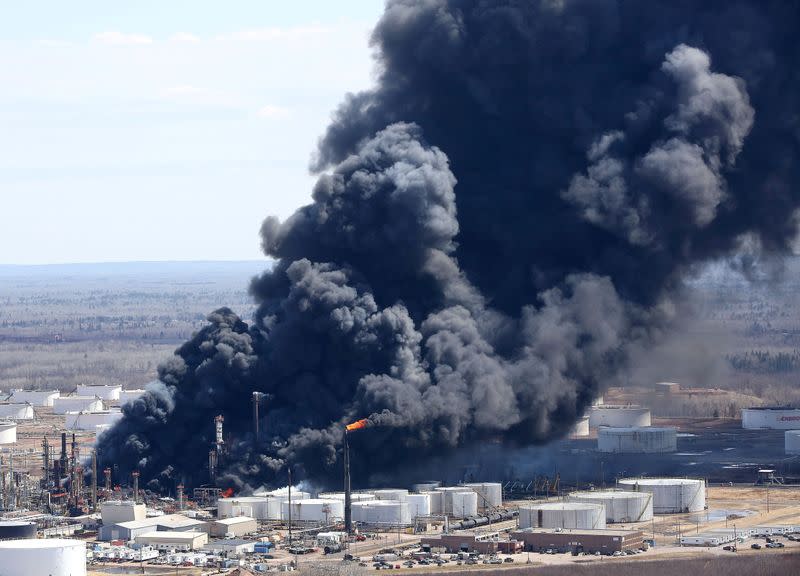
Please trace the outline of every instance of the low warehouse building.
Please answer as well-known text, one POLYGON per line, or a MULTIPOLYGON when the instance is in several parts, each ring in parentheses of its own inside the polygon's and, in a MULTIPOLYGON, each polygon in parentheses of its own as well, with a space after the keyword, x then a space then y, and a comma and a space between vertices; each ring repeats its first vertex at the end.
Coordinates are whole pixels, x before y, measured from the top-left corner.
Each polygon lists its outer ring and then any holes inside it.
POLYGON ((516 552, 519 547, 517 542, 505 540, 501 540, 497 532, 481 534, 470 532, 461 532, 456 534, 444 534, 434 537, 425 537, 421 539, 421 547, 433 550, 443 550, 448 553, 471 552, 482 554, 492 554, 500 552, 516 552))
POLYGON ((204 550, 222 554, 229 557, 234 557, 242 554, 255 553, 256 542, 242 539, 226 539, 213 542, 210 542, 203 546, 204 550))
POLYGON ((520 506, 519 513, 519 528, 559 528, 582 529, 601 529, 606 527, 606 514, 603 504, 578 502, 541 502, 543 503, 520 506))
POLYGON ((208 524, 203 521, 189 518, 180 514, 172 514, 113 524, 105 524, 98 530, 98 540, 103 541, 119 540, 128 541, 134 540, 140 535, 151 532, 160 531, 176 532, 181 531, 208 531, 208 524))
POLYGON ((239 517, 227 518, 214 521, 210 524, 210 535, 213 537, 225 537, 231 534, 235 537, 243 536, 258 531, 257 521, 253 518, 241 516, 239 517))
POLYGON ((170 550, 183 551, 198 550, 208 543, 208 536, 205 532, 195 531, 152 531, 136 536, 135 540, 137 544, 150 546, 158 550, 170 550))
POLYGON ((108 500, 100 504, 101 517, 104 524, 114 524, 138 520, 143 520, 146 516, 146 506, 143 504, 137 504, 132 501, 124 500, 108 500))
POLYGON ((536 552, 550 549, 565 552, 577 552, 609 554, 619 551, 633 550, 642 547, 644 535, 642 531, 636 530, 631 531, 611 530, 573 530, 530 528, 510 533, 511 538, 523 543, 524 550, 536 552))
POLYGON ((714 547, 736 541, 737 537, 728 532, 715 532, 705 532, 698 534, 686 536, 681 536, 680 543, 683 546, 693 546, 714 547))

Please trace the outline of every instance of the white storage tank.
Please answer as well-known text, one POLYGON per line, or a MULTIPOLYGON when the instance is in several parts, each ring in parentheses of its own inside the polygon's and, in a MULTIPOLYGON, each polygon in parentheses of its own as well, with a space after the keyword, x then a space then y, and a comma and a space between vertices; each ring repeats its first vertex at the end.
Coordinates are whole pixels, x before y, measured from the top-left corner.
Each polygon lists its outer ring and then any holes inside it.
POLYGON ((124 389, 120 391, 119 399, 120 405, 124 404, 142 396, 146 391, 143 389, 124 389))
POLYGON ((677 447, 677 430, 672 427, 601 427, 598 431, 598 448, 599 452, 622 453, 666 453, 675 452, 677 447))
POLYGON ((12 444, 16 443, 17 439, 17 425, 15 422, 5 421, 0 421, 0 444, 12 444))
POLYGON ((411 524, 411 517, 408 502, 399 500, 374 500, 370 501, 353 502, 352 506, 353 520, 360 523, 371 525, 396 526, 401 525, 406 526, 411 524))
POLYGON ((4 403, 0 403, 0 419, 15 420, 30 420, 34 418, 34 411, 32 405, 25 403, 10 403, 6 402, 4 403))
POLYGON ((523 529, 528 528, 601 529, 606 529, 605 511, 602 504, 574 502, 545 502, 538 504, 533 504, 520 506, 519 513, 519 527, 523 529))
POLYGON ((645 492, 634 492, 623 490, 608 490, 606 491, 586 491, 574 492, 568 495, 568 501, 603 505, 605 510, 605 522, 610 523, 623 523, 649 521, 653 518, 653 495, 645 492))
POLYGON ((784 430, 797 428, 800 424, 800 409, 788 408, 754 407, 756 408, 742 409, 742 427, 745 429, 782 429, 784 430))
POLYGON ((406 501, 408 494, 408 490, 404 489, 381 489, 377 490, 370 491, 374 494, 376 500, 387 500, 406 501))
POLYGON ((790 430, 785 432, 784 436, 785 442, 785 453, 788 455, 796 455, 800 454, 800 430, 790 430))
POLYGON ((706 496, 705 481, 701 479, 673 478, 634 478, 619 480, 619 486, 624 489, 639 492, 650 492, 653 496, 653 513, 658 514, 697 512, 704 510, 706 496))
POLYGON ((647 426, 651 426, 651 415, 649 409, 640 407, 614 406, 610 405, 598 405, 591 408, 589 415, 589 424, 590 428, 597 428, 601 426, 620 427, 647 426))
POLYGON ((96 412, 104 410, 103 401, 94 397, 74 396, 67 396, 54 399, 53 404, 53 414, 65 414, 68 412, 96 412))
MULTIPOLYGON (((344 502, 340 500, 330 499, 318 499, 292 500, 291 508, 292 522, 330 522, 343 519, 344 515, 344 502)), ((289 518, 289 505, 288 501, 284 501, 281 506, 282 512, 282 516, 285 520, 289 518)))
POLYGON ((124 416, 120 410, 107 410, 109 411, 91 412, 67 412, 65 415, 65 428, 69 430, 96 430, 96 426, 110 426, 114 424, 124 416))
MULTIPOLYGON (((351 492, 351 502, 364 501, 372 501, 377 500, 376 496, 372 493, 356 492, 351 492)), ((319 493, 318 498, 327 499, 345 500, 345 492, 329 492, 327 493, 319 493)))
POLYGON ((108 401, 115 401, 119 400, 122 389, 122 385, 107 385, 85 384, 78 384, 76 394, 78 396, 88 396, 95 397, 108 401))
POLYGON ((444 514, 444 509, 445 493, 440 491, 432 491, 430 492, 422 493, 428 495, 430 500, 430 513, 433 515, 439 515, 444 514))
POLYGON ((445 492, 445 514, 457 518, 464 518, 477 515, 478 511, 478 495, 473 491, 468 491, 456 492, 445 492))
POLYGON ((86 545, 83 541, 68 539, 21 539, 0 541, 0 560, 3 576, 31 576, 35 575, 58 576, 86 576, 86 545))
POLYGON ((441 481, 425 481, 413 485, 412 488, 414 492, 418 493, 434 491, 437 488, 441 486, 441 481))
POLYGON ((427 516, 431 514, 431 495, 428 493, 422 493, 418 494, 409 494, 407 500, 409 507, 409 512, 412 518, 415 518, 419 516, 427 516))
POLYGON ((573 426, 570 432, 570 436, 575 437, 584 437, 589 436, 590 432, 589 420, 589 416, 583 416, 578 419, 573 426))
POLYGON ((502 506, 502 484, 493 482, 484 482, 480 483, 467 483, 462 486, 471 489, 477 493, 478 497, 478 510, 484 511, 502 506))
POLYGON ((48 407, 53 407, 53 399, 60 397, 60 392, 57 390, 32 390, 14 389, 9 400, 14 403, 28 403, 35 406, 48 407))

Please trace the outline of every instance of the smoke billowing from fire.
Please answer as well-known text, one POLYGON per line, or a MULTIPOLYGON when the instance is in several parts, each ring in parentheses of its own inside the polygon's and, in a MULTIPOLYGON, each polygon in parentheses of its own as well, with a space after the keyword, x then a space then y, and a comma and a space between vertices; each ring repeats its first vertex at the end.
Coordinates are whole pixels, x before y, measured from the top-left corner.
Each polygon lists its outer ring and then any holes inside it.
POLYGON ((268 217, 262 227, 263 249, 277 264, 251 283, 259 308, 251 324, 223 308, 209 315, 209 324, 159 369, 161 384, 124 408, 125 418, 100 442, 101 460, 117 464, 123 474, 137 467, 152 486, 170 490, 180 481, 202 484, 216 413, 225 415, 227 455, 221 462, 222 483, 239 486, 281 481, 289 464, 298 476, 323 483, 340 475, 338 460, 344 425, 367 416, 370 428, 352 436, 354 477, 366 478, 412 470, 416 460, 489 439, 520 445, 545 442, 565 433, 594 396, 625 367, 626 356, 668 326, 685 275, 706 261, 734 254, 743 243, 777 254, 787 251, 796 235, 800 186, 799 46, 793 29, 800 18, 796 4, 779 2, 711 2, 406 0, 390 2, 372 37, 380 78, 374 90, 347 96, 320 142, 312 167, 319 175, 312 201, 284 222, 268 217), (265 393, 259 443, 252 436, 250 397, 254 389, 265 393))

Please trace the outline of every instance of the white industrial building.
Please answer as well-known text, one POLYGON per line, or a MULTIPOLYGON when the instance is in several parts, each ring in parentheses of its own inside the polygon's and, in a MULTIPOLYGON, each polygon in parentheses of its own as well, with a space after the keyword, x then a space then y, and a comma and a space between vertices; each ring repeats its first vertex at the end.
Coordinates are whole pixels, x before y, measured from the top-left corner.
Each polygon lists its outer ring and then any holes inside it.
POLYGON ((453 487, 439 487, 434 491, 442 494, 441 513, 454 518, 463 518, 477 515, 478 511, 478 494, 474 491, 461 486, 453 487))
POLYGON ((27 403, 34 406, 47 407, 52 407, 54 399, 60 396, 59 390, 33 390, 13 389, 9 401, 16 403, 27 403))
POLYGON ((787 430, 784 435, 785 447, 785 453, 788 455, 800 455, 800 430, 787 430))
POLYGON ((143 520, 146 516, 146 506, 143 504, 139 504, 126 500, 109 500, 100 503, 101 519, 104 524, 114 524, 136 520, 143 520))
POLYGON ((653 494, 653 513, 658 514, 697 512, 705 510, 706 494, 705 480, 700 479, 675 478, 633 478, 619 480, 619 486, 623 489, 638 492, 647 492, 653 494))
POLYGON ((524 505, 519 507, 519 525, 520 529, 531 528, 595 529, 606 529, 606 516, 603 504, 575 502, 544 502, 537 504, 524 505))
POLYGON ((150 546, 158 550, 172 550, 181 551, 198 550, 208 543, 208 533, 197 531, 151 531, 136 536, 135 541, 138 544, 150 546))
POLYGON ((400 525, 406 526, 411 524, 411 516, 408 502, 401 500, 375 500, 371 501, 352 502, 352 509, 353 521, 369 525, 397 526, 400 525))
POLYGON ((119 398, 120 405, 122 405, 133 400, 140 397, 145 393, 144 389, 124 389, 120 391, 119 398))
POLYGON ((98 531, 98 540, 103 541, 119 540, 128 541, 135 540, 140 535, 156 531, 175 532, 198 531, 206 532, 209 528, 207 523, 201 520, 193 519, 180 514, 171 514, 160 516, 150 517, 124 522, 103 524, 98 531))
POLYGON ((648 492, 636 492, 621 490, 603 490, 601 491, 586 491, 574 492, 568 495, 567 501, 597 504, 603 505, 605 510, 605 519, 607 523, 626 523, 648 521, 653 518, 653 495, 648 492))
POLYGON ((288 501, 284 501, 281 506, 282 512, 282 517, 287 520, 291 509, 291 517, 293 522, 331 522, 335 520, 340 520, 344 518, 344 501, 333 499, 308 499, 295 501, 293 497, 290 508, 288 501))
POLYGON ((794 429, 800 427, 800 409, 785 408, 755 407, 754 408, 742 409, 742 427, 745 429, 779 429, 783 430, 794 429))
POLYGON ((96 431, 97 426, 113 425, 124 416, 120 410, 106 410, 97 412, 67 412, 65 415, 65 428, 69 430, 81 430, 96 431))
POLYGON ((502 506, 502 484, 494 482, 483 482, 481 483, 467 483, 463 485, 466 488, 471 489, 477 493, 478 497, 478 510, 482 512, 502 506))
POLYGON ((221 519, 211 522, 209 528, 209 532, 212 537, 227 537, 232 534, 235 537, 240 537, 257 531, 259 527, 255 518, 243 516, 221 519))
POLYGON ((78 396, 84 396, 97 397, 103 400, 110 401, 116 401, 120 400, 120 396, 122 389, 122 385, 110 385, 104 384, 100 385, 92 384, 78 384, 76 394, 78 396))
POLYGON ((15 422, 7 421, 0 421, 0 445, 11 444, 16 443, 17 439, 17 425, 15 422))
POLYGON ((585 437, 590 435, 590 427, 589 423, 590 417, 588 416, 583 416, 578 419, 573 426, 570 432, 570 436, 577 437, 585 437))
POLYGON ((666 453, 675 452, 677 448, 677 429, 668 427, 599 427, 598 432, 598 448, 599 452, 618 453, 666 453))
POLYGON ((407 500, 409 507, 409 512, 412 518, 415 518, 421 516, 427 516, 432 514, 431 507, 431 495, 428 493, 422 493, 420 494, 409 494, 407 500))
POLYGON ((601 426, 618 427, 643 427, 651 425, 651 415, 649 409, 640 407, 615 406, 611 405, 598 405, 591 408, 589 415, 589 426, 593 429, 601 426))
POLYGON ((86 545, 83 541, 67 539, 21 539, 0 541, 0 561, 3 576, 30 576, 34 575, 61 576, 86 576, 86 545))
POLYGON ((56 397, 53 402, 53 414, 65 414, 68 412, 96 412, 105 410, 102 400, 94 397, 76 396, 56 397))
POLYGON ((388 500, 405 501, 409 493, 407 489, 379 489, 371 491, 374 496, 376 500, 388 500))
POLYGON ((11 420, 32 420, 34 417, 34 411, 32 405, 25 403, 15 403, 5 402, 0 404, 0 419, 11 420))
POLYGON ((693 546, 714 547, 736 541, 738 537, 744 536, 744 534, 735 535, 731 532, 721 531, 711 531, 697 534, 679 537, 681 546, 693 546))

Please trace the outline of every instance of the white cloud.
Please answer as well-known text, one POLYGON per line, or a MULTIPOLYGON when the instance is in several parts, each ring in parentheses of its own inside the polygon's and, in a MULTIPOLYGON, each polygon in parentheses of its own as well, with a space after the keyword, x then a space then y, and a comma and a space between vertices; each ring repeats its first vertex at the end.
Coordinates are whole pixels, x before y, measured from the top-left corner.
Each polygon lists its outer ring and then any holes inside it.
POLYGON ((193 34, 185 32, 177 32, 170 37, 168 41, 179 43, 188 43, 197 44, 202 40, 199 37, 193 34))
POLYGON ((230 39, 242 41, 269 41, 299 39, 305 39, 321 36, 329 32, 329 28, 321 25, 309 25, 284 28, 275 27, 257 28, 240 30, 227 35, 216 36, 218 40, 230 39))
POLYGON ((151 37, 145 35, 139 34, 123 33, 119 31, 106 31, 94 35, 93 40, 101 43, 113 45, 137 45, 152 44, 153 41, 151 37))
POLYGON ((290 115, 290 111, 288 108, 272 105, 266 105, 259 109, 257 113, 258 117, 267 119, 280 118, 285 118, 290 115))

